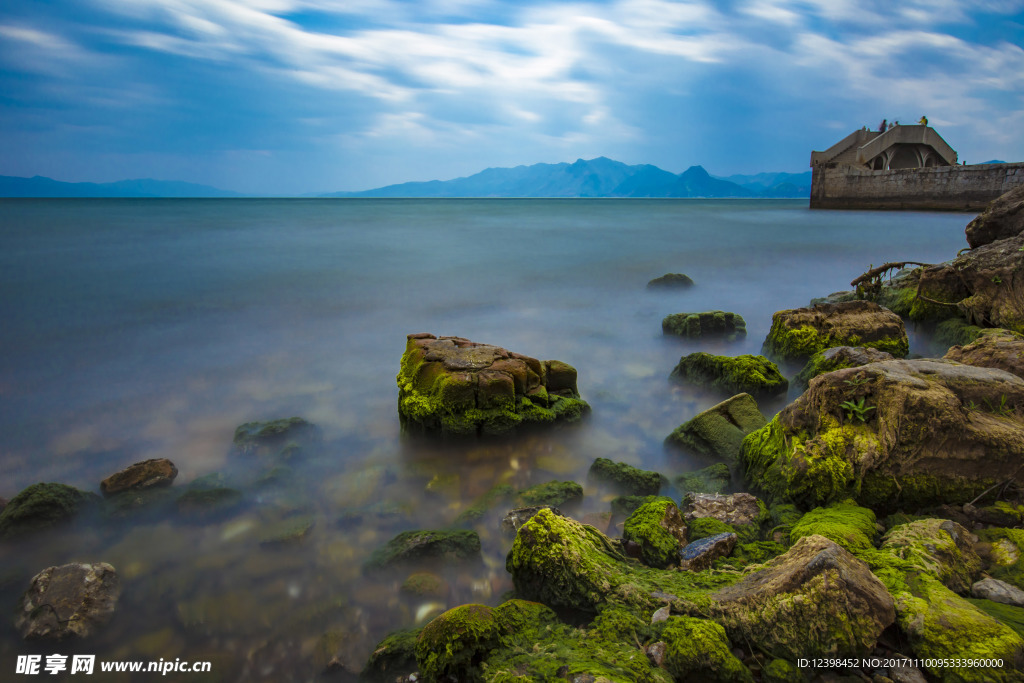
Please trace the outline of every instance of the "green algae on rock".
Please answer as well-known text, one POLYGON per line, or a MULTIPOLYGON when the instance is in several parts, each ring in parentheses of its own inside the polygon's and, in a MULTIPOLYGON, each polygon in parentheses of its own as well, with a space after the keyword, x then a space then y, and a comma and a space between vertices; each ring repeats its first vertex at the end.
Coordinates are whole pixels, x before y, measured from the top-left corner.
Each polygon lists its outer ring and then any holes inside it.
POLYGON ((589 405, 581 399, 576 386, 577 373, 573 367, 560 361, 541 361, 491 345, 476 343, 460 337, 438 337, 428 334, 410 334, 397 378, 399 390, 398 409, 403 428, 453 435, 494 435, 509 432, 521 425, 577 421, 589 410, 589 405))
POLYGON ((524 506, 534 506, 545 505, 557 507, 580 502, 583 498, 583 488, 579 483, 568 481, 552 481, 532 486, 520 492, 518 498, 524 506))
POLYGON ((745 438, 740 458, 748 481, 765 491, 772 502, 793 502, 808 508, 850 498, 878 512, 967 502, 992 485, 1019 475, 1024 456, 1024 380, 1000 370, 973 367, 936 359, 884 361, 820 375, 807 391, 779 413, 769 424, 745 438), (860 401, 873 410, 851 418, 847 403, 860 401), (990 405, 1005 407, 1002 412, 988 412, 980 407, 990 405))
POLYGON ((666 622, 662 636, 667 645, 664 666, 676 681, 706 681, 710 683, 753 683, 753 675, 731 652, 725 630, 720 625, 709 620, 683 616, 671 616, 666 622))
POLYGON ((360 679, 374 683, 391 683, 405 675, 415 673, 418 668, 416 660, 416 644, 422 629, 404 629, 391 633, 378 643, 360 675, 360 679))
POLYGON ((731 479, 731 473, 728 465, 724 463, 718 463, 702 469, 678 475, 672 479, 672 484, 680 491, 685 494, 690 493, 712 493, 719 494, 725 491, 731 479))
POLYGON ((738 314, 716 310, 703 312, 670 314, 663 319, 662 324, 663 334, 669 334, 689 338, 723 337, 730 341, 746 336, 746 327, 744 319, 738 314))
POLYGON ((457 562, 469 561, 480 558, 481 547, 479 535, 475 531, 465 530, 412 530, 398 534, 382 547, 374 551, 364 565, 364 571, 380 571, 424 561, 457 562))
POLYGON ((822 508, 816 508, 805 514, 791 527, 790 542, 795 543, 801 538, 814 535, 825 537, 852 552, 873 547, 873 539, 877 534, 875 514, 870 509, 857 506, 849 502, 841 502, 822 508))
POLYGON ((810 380, 819 375, 844 368, 857 367, 875 362, 894 359, 893 354, 867 347, 837 346, 815 353, 794 379, 793 384, 799 391, 804 391, 809 384, 810 380))
POLYGON ((657 495, 660 490, 667 482, 664 476, 656 472, 643 470, 624 463, 612 461, 606 458, 598 458, 592 463, 587 476, 588 480, 606 484, 620 491, 624 494, 638 496, 657 495))
POLYGON ((775 364, 763 356, 747 354, 733 357, 714 355, 704 352, 695 352, 682 357, 670 374, 670 379, 700 385, 731 394, 748 393, 757 400, 774 397, 786 392, 789 385, 788 381, 781 373, 775 364))
POLYGON ((679 551, 687 542, 687 527, 675 503, 669 498, 659 498, 643 504, 628 517, 623 526, 623 539, 639 544, 642 562, 650 567, 666 568, 678 562, 679 551))
POLYGON ((773 316, 771 328, 762 349, 766 355, 786 361, 806 360, 816 353, 835 346, 860 346, 874 348, 899 357, 907 356, 909 344, 903 322, 898 315, 872 302, 857 300, 832 304, 819 304, 809 308, 790 309, 776 312, 773 316))
POLYGON ((910 561, 914 566, 928 573, 954 592, 961 593, 968 591, 981 569, 981 561, 970 543, 968 530, 953 521, 940 519, 924 519, 893 527, 883 538, 881 549, 887 551, 901 559, 910 561))
MULTIPOLYGON (((764 426, 767 421, 758 408, 756 401, 749 394, 741 393, 726 400, 700 413, 690 420, 676 428, 666 439, 666 444, 680 447, 693 452, 734 462, 738 457, 743 439, 750 433, 764 426)), ((726 470, 726 480, 728 480, 728 470, 726 470)))
POLYGON ((95 494, 83 491, 71 486, 57 483, 39 483, 28 486, 10 500, 0 513, 0 538, 9 538, 43 530, 68 521, 88 508, 97 505, 101 498, 95 494))

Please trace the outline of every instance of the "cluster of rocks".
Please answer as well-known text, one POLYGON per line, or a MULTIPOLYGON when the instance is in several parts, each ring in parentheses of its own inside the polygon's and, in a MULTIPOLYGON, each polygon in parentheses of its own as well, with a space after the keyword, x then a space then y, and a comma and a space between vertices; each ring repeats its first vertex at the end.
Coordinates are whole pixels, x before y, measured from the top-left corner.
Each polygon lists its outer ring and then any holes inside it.
MULTIPOLYGON (((730 397, 677 428, 665 442, 716 462, 708 468, 671 477, 600 458, 590 468, 588 483, 622 494, 611 502, 612 514, 624 518, 618 538, 546 505, 510 512, 506 529, 516 534, 505 564, 515 585, 515 598, 495 607, 468 604, 446 611, 424 626, 384 640, 362 673, 372 681, 414 675, 424 680, 803 681, 815 673, 796 664, 807 659, 876 657, 916 660, 918 668, 894 664, 847 672, 859 680, 1024 681, 1024 506, 1016 498, 1024 488, 1024 300, 1017 288, 1024 287, 1024 189, 973 221, 968 231, 971 250, 947 264, 919 268, 801 308, 777 312, 760 356, 684 355, 672 376, 719 390, 730 397), (943 358, 905 359, 910 349, 903 319, 930 320, 962 336, 943 358), (789 384, 775 361, 797 373, 793 386, 801 394, 769 420, 756 402, 785 393, 789 384), (742 476, 755 493, 726 493, 742 476), (566 612, 578 615, 571 625, 561 619, 566 612)), ((696 337, 745 334, 742 319, 722 311, 669 316, 664 332, 696 337)))

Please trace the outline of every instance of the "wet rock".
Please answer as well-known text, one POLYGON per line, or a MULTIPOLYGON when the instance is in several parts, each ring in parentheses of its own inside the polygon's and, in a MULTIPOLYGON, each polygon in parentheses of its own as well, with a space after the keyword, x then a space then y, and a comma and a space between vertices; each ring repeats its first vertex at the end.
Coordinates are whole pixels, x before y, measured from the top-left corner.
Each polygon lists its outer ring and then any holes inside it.
POLYGON ((580 397, 576 385, 577 370, 562 361, 542 361, 490 345, 477 343, 458 337, 437 337, 427 334, 409 335, 397 380, 399 388, 399 413, 403 427, 454 435, 499 434, 508 432, 523 424, 578 420, 590 407, 580 397))
POLYGON ((745 439, 741 454, 748 481, 754 481, 774 500, 790 501, 810 507, 848 498, 877 511, 966 503, 991 486, 1015 477, 1024 482, 1020 467, 1024 459, 1024 380, 1001 370, 968 366, 942 360, 924 359, 883 361, 820 375, 806 392, 779 413, 770 423, 745 439), (983 409, 989 405, 997 407, 996 413, 983 409))
POLYGON ((721 311, 708 311, 696 313, 682 313, 667 315, 662 322, 663 333, 689 338, 723 337, 730 341, 746 336, 746 328, 744 319, 739 315, 734 313, 721 311))
POLYGON ((1001 240, 1016 236, 1024 232, 1024 186, 1014 189, 1002 195, 991 202, 986 209, 969 223, 965 230, 966 238, 969 246, 973 249, 1001 240))
MULTIPOLYGON (((513 487, 508 484, 498 484, 477 499, 454 520, 453 526, 464 526, 480 522, 493 509, 510 501, 514 493, 513 487)), ((580 495, 582 498, 582 488, 580 488, 580 495)))
POLYGON ((432 530, 416 530, 399 533, 384 546, 374 551, 363 567, 366 572, 385 570, 425 561, 446 563, 463 562, 480 559, 481 546, 478 534, 474 531, 464 530, 454 531, 432 530))
POLYGON ((203 483, 194 482, 190 487, 176 498, 176 506, 180 515, 197 520, 204 520, 228 514, 236 510, 241 504, 243 497, 241 492, 231 487, 212 485, 208 487, 203 483))
POLYGON ((667 643, 664 666, 676 681, 707 681, 711 683, 754 683, 752 674, 729 649, 729 641, 722 626, 709 620, 683 616, 669 618, 662 635, 667 643))
POLYGON ((942 358, 979 367, 999 368, 1024 379, 1024 335, 1001 329, 984 330, 976 340, 965 346, 953 346, 942 358))
POLYGON ((720 494, 725 491, 731 479, 729 466, 723 463, 719 463, 697 471, 685 473, 674 478, 672 482, 677 489, 685 494, 690 493, 709 493, 720 494))
POLYGON ((873 302, 865 301, 850 301, 845 303, 821 304, 808 308, 790 309, 777 312, 773 315, 772 325, 762 350, 766 355, 788 361, 808 359, 816 353, 835 346, 860 346, 874 348, 902 358, 907 354, 909 346, 902 319, 897 315, 873 302))
POLYGON ((268 450, 287 448, 292 444, 297 448, 301 444, 319 440, 320 436, 319 428, 300 417, 292 417, 265 421, 256 421, 243 424, 236 428, 233 439, 233 444, 235 451, 246 455, 268 450))
POLYGON ((0 539, 15 537, 49 528, 68 521, 84 511, 96 505, 100 499, 98 495, 59 483, 38 483, 25 488, 9 501, 0 514, 0 539))
POLYGON ((666 439, 666 444, 677 446, 696 453, 726 460, 732 462, 738 457, 743 439, 750 433, 763 427, 767 422, 759 410, 756 402, 749 394, 741 393, 702 412, 677 428, 666 439))
POLYGON ((430 597, 441 598, 446 597, 450 589, 448 584, 442 577, 435 573, 431 572, 415 572, 406 578, 399 590, 405 594, 417 597, 430 597))
POLYGON ((793 661, 801 657, 830 656, 864 656, 872 651, 881 633, 895 621, 893 598, 866 564, 835 543, 821 536, 811 536, 800 539, 784 554, 770 561, 762 570, 747 576, 740 582, 718 591, 711 596, 722 611, 721 622, 734 641, 749 641, 763 652, 793 661))
POLYGON ((1004 604, 1020 607, 1024 607, 1024 591, 1008 583, 989 577, 975 583, 971 586, 971 597, 985 599, 1004 604))
POLYGON ((45 569, 34 577, 29 588, 23 596, 15 621, 15 626, 25 640, 43 638, 57 640, 72 637, 88 637, 111 618, 120 596, 120 581, 114 568, 106 563, 85 564, 74 563, 45 569))
POLYGON ((663 667, 668 645, 663 641, 658 641, 645 647, 645 652, 652 665, 659 668, 663 667))
POLYGON ((686 289, 693 286, 694 282, 690 277, 684 274, 676 273, 670 273, 650 280, 647 284, 647 288, 652 289, 686 289))
POLYGON ((649 567, 666 568, 678 562, 679 551, 687 543, 687 527, 676 505, 669 498, 661 498, 641 505, 625 522, 623 528, 623 537, 626 541, 635 543, 639 548, 639 558, 649 567))
POLYGON ((259 535, 259 544, 266 547, 289 545, 299 542, 308 535, 314 526, 314 518, 308 515, 299 515, 286 518, 267 525, 262 528, 259 535))
POLYGON ((529 487, 519 493, 519 500, 526 506, 537 506, 542 505, 555 507, 574 504, 583 500, 583 488, 579 483, 568 481, 552 481, 529 487))
POLYGON ((614 462, 605 458, 597 458, 592 464, 588 472, 588 480, 607 485, 628 495, 642 496, 656 495, 667 481, 663 476, 656 472, 643 470, 622 462, 614 462))
POLYGON ((704 352, 695 352, 682 357, 670 375, 671 379, 707 387, 729 394, 747 393, 757 400, 769 399, 784 393, 788 390, 788 381, 781 373, 775 364, 763 356, 757 355, 724 356, 714 355, 704 352))
POLYGON ((413 674, 418 674, 418 666, 416 660, 416 645, 417 639, 422 629, 406 629, 391 633, 376 646, 361 674, 362 679, 376 683, 390 683, 413 674))
POLYGON ((536 505, 512 510, 508 512, 502 520, 501 527, 504 532, 510 535, 515 535, 520 527, 524 524, 542 509, 548 509, 554 514, 560 516, 562 515, 561 511, 556 507, 548 505, 536 505))
POLYGON ((892 354, 869 347, 837 346, 815 353, 795 378, 793 384, 800 391, 806 390, 810 380, 819 375, 841 369, 866 365, 870 363, 895 359, 892 354))
POLYGON ((347 672, 351 674, 358 674, 360 669, 348 646, 352 641, 352 633, 339 629, 331 629, 323 634, 317 641, 313 653, 313 661, 314 669, 319 673, 335 674, 336 673, 347 672))
POLYGON ((680 569, 692 571, 699 571, 710 568, 715 560, 730 555, 738 540, 738 536, 734 533, 721 533, 692 542, 681 549, 678 556, 678 562, 680 569))
POLYGON ((143 490, 151 488, 170 486, 178 475, 178 469, 169 459, 151 459, 134 464, 104 479, 100 485, 103 495, 109 496, 128 490, 143 490))
POLYGON ((731 525, 751 524, 761 519, 762 510, 756 497, 748 493, 736 493, 727 495, 713 494, 693 493, 687 495, 683 500, 682 510, 684 519, 689 520, 696 518, 714 518, 731 525))

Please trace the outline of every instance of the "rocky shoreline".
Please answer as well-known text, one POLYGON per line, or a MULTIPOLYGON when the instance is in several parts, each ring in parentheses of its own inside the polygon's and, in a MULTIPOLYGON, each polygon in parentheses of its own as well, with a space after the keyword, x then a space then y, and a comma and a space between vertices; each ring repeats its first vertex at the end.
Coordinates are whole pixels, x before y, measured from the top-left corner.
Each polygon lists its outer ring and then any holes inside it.
MULTIPOLYGON (((495 531, 510 542, 505 567, 513 587, 498 605, 470 603, 422 613, 421 626, 391 634, 374 647, 368 662, 352 662, 346 636, 326 632, 310 658, 313 671, 372 681, 837 681, 1024 681, 1024 262, 1024 190, 999 199, 967 229, 971 249, 943 264, 873 270, 815 305, 776 312, 761 355, 728 356, 697 352, 682 357, 671 378, 721 393, 723 401, 676 428, 665 445, 703 459, 707 467, 688 472, 650 472, 606 458, 593 459, 586 483, 609 508, 599 515, 576 515, 585 489, 576 481, 552 481, 522 489, 500 481, 460 513, 450 528, 405 530, 379 546, 359 568, 366 576, 390 576, 403 594, 427 597, 444 593, 444 569, 481 567, 481 526, 508 511, 495 531), (951 343, 939 358, 910 358, 906 324, 926 325, 951 343), (776 416, 764 415, 758 405, 788 392, 792 399, 776 416)), ((320 430, 300 417, 239 425, 230 450, 244 475, 215 474, 176 486, 177 468, 168 459, 137 462, 103 480, 96 494, 57 483, 35 484, 13 496, 0 510, 0 543, 17 543, 84 516, 123 520, 165 514, 195 525, 227 518, 254 495, 273 502, 273 513, 259 520, 260 545, 276 549, 304 541, 317 525, 290 484, 291 467, 321 442, 320 430)), ((409 335, 398 373, 398 414, 404 430, 428 438, 492 439, 519 430, 559 429, 586 418, 589 411, 572 365, 543 361, 492 345, 421 333, 409 335)), ((108 622, 131 583, 111 564, 99 561, 42 568, 22 596, 15 625, 25 639, 93 638, 108 622)), ((667 317, 663 333, 728 341, 746 333, 742 318, 720 310, 667 317)), ((341 526, 389 512, 380 500, 336 521, 341 526)), ((185 604, 180 618, 203 621, 202 606, 185 604)), ((443 492, 445 480, 427 484, 443 492)))

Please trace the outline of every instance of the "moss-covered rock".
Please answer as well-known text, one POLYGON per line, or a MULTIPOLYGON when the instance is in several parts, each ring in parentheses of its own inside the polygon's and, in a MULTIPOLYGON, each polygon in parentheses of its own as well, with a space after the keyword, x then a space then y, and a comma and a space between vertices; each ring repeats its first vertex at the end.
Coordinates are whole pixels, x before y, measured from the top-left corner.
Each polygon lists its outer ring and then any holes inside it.
POLYGON ((640 496, 634 495, 617 496, 610 501, 611 512, 614 518, 623 519, 628 517, 643 504, 657 499, 659 496, 651 495, 640 496))
POLYGON ((724 463, 718 463, 708 467, 676 476, 672 479, 672 483, 681 493, 704 493, 719 494, 724 493, 731 479, 731 473, 728 465, 724 463))
POLYGON ((1004 329, 982 330, 974 340, 964 346, 954 346, 944 355, 945 359, 980 367, 999 368, 1024 379, 1024 335, 1004 329))
POLYGON ((935 345, 942 347, 951 347, 955 345, 966 345, 970 344, 980 337, 986 330, 986 328, 971 324, 959 317, 954 317, 943 321, 936 325, 932 338, 935 345))
POLYGON ((704 352, 695 352, 682 357, 671 373, 670 378, 680 381, 704 386, 729 394, 748 393, 756 400, 772 398, 786 392, 788 388, 788 381, 781 373, 775 364, 763 356, 746 354, 733 357, 714 355, 704 352))
POLYGON ((422 629, 405 629, 391 633, 376 646, 367 663, 360 675, 360 679, 372 683, 392 683, 404 676, 418 671, 418 666, 416 662, 416 644, 422 629))
POLYGON ((639 545, 642 561, 649 566, 659 568, 666 568, 677 563, 679 551, 687 542, 687 527, 675 503, 669 498, 660 498, 642 505, 625 521, 623 529, 623 538, 639 545))
POLYGON ((804 683, 805 679, 797 665, 790 661, 782 659, 773 659, 764 666, 761 673, 763 683, 804 683))
POLYGON ((857 367, 875 362, 894 359, 893 354, 866 347, 839 346, 823 350, 814 354, 795 378, 793 383, 795 388, 800 391, 806 390, 810 380, 819 375, 836 370, 852 367, 857 367))
POLYGON ((857 506, 851 503, 837 503, 828 507, 815 509, 802 516, 792 527, 789 540, 793 543, 806 536, 819 535, 835 542, 844 548, 852 552, 873 547, 873 539, 877 535, 875 514, 869 509, 857 506))
POLYGON ((551 481, 535 485, 520 492, 518 496, 520 502, 525 506, 534 506, 545 505, 559 507, 574 504, 583 500, 583 488, 580 484, 570 481, 551 481))
POLYGON ((383 546, 374 551, 364 565, 364 571, 375 571, 386 570, 419 562, 465 562, 479 559, 481 550, 480 538, 475 531, 465 530, 413 530, 400 533, 383 546))
POLYGON ((667 480, 659 473, 640 469, 622 462, 615 462, 605 458, 597 458, 592 464, 588 472, 588 480, 606 485, 627 495, 645 496, 650 495, 657 495, 663 485, 667 484, 667 480))
POLYGON ((686 289, 694 285, 694 281, 689 276, 679 273, 669 273, 651 280, 647 284, 647 289, 686 289))
POLYGON ((663 319, 662 326, 663 333, 689 338, 724 337, 730 341, 746 336, 746 327, 744 319, 739 315, 734 313, 721 311, 707 311, 696 313, 681 313, 668 315, 663 319))
POLYGON ((149 488, 170 486, 178 473, 176 466, 168 459, 162 458, 148 460, 133 464, 101 481, 100 488, 104 496, 111 496, 129 490, 144 490, 149 488))
POLYGON ((559 421, 571 422, 579 419, 590 407, 580 398, 576 385, 577 372, 573 367, 560 361, 541 361, 494 346, 476 343, 459 337, 437 337, 427 334, 410 334, 397 378, 399 389, 398 409, 403 428, 454 435, 489 435, 506 433, 523 424, 547 424, 559 421))
POLYGON ((967 502, 994 484, 1021 475, 1020 465, 1024 460, 1024 381, 1004 371, 967 366, 939 360, 885 361, 821 375, 801 397, 782 410, 768 425, 745 438, 740 456, 748 481, 764 490, 773 502, 784 501, 812 507, 852 498, 861 505, 879 511, 967 502), (989 405, 998 407, 993 413, 979 408, 989 405))
POLYGON ((100 500, 99 496, 67 485, 56 483, 38 483, 29 486, 13 497, 0 513, 0 538, 10 538, 46 529, 68 521, 85 510, 97 505, 100 500))
POLYGON ((682 682, 734 683, 753 682, 753 675, 731 652, 728 639, 722 626, 705 619, 681 616, 667 619, 662 636, 667 645, 664 666, 672 675, 675 681, 682 682))
POLYGON ((973 549, 967 529, 952 521, 939 519, 925 519, 897 526, 888 531, 884 537, 881 548, 927 572, 953 591, 959 593, 967 592, 976 579, 981 567, 980 559, 973 549))
POLYGON ((743 439, 750 433, 764 426, 767 422, 758 408, 756 401, 749 394, 741 393, 726 400, 700 413, 674 430, 666 439, 666 444, 679 447, 692 452, 733 462, 738 457, 743 439))
POLYGON ((420 671, 428 681, 440 681, 451 677, 455 680, 471 682, 481 680, 480 665, 488 653, 499 644, 497 626, 491 608, 477 604, 469 604, 450 609, 434 619, 425 626, 417 639, 416 656, 420 671))
POLYGON ((774 314, 771 328, 762 349, 765 355, 787 361, 806 360, 816 353, 835 346, 860 346, 874 348, 899 357, 907 356, 909 344, 902 320, 893 312, 869 301, 851 301, 837 304, 822 304, 809 308, 783 310, 774 314))
POLYGON ((455 520, 453 525, 462 526, 477 523, 496 507, 511 500, 514 495, 514 488, 508 484, 499 484, 489 489, 486 493, 475 500, 471 505, 461 512, 455 520))
POLYGON ((264 449, 280 449, 294 443, 298 448, 300 443, 317 442, 320 438, 320 429, 299 416, 265 421, 254 421, 243 424, 236 428, 233 439, 233 446, 236 452, 247 454, 257 453, 264 449))
POLYGON ((989 528, 980 530, 976 532, 983 544, 979 546, 979 555, 984 549, 985 559, 985 569, 992 577, 1004 581, 1024 590, 1024 529, 989 528))

